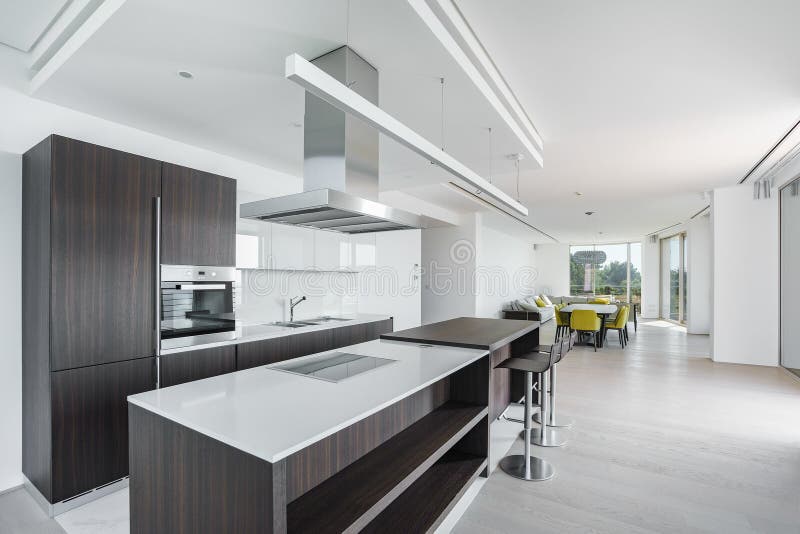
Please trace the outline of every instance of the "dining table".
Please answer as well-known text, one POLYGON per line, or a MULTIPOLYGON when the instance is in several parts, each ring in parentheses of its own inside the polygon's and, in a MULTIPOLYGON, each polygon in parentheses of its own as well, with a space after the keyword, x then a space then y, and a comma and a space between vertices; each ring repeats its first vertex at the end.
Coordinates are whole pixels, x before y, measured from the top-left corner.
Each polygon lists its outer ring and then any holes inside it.
MULTIPOLYGON (((600 304, 578 303, 569 304, 561 308, 558 312, 569 314, 575 310, 590 310, 595 311, 601 320, 601 329, 599 333, 599 337, 597 343, 597 347, 602 347, 604 341, 606 326, 606 322, 607 318, 617 312, 619 306, 611 304, 600 304)), ((569 325, 569 320, 567 322, 569 325)))

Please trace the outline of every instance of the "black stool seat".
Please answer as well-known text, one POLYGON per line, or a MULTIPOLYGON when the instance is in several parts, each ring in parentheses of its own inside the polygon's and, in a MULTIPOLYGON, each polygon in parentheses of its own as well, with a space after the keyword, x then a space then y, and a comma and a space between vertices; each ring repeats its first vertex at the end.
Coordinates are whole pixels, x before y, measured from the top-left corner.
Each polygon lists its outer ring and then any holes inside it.
POLYGON ((534 352, 507 359, 495 366, 495 368, 506 368, 519 371, 530 372, 539 374, 547 371, 551 365, 550 356, 534 352))

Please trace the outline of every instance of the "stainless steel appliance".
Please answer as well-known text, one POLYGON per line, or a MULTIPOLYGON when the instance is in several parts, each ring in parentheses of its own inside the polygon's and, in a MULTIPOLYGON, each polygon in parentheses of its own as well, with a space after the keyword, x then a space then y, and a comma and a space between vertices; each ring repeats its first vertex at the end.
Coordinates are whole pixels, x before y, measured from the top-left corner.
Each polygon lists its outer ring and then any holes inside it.
POLYGON ((161 265, 160 275, 160 350, 198 345, 233 339, 235 335, 235 321, 233 303, 235 267, 161 265))
MULTIPOLYGON (((240 217, 328 230, 351 234, 441 226, 445 225, 442 221, 402 210, 378 202, 379 169, 379 134, 377 130, 306 91, 305 98, 304 160, 303 192, 241 204, 240 217)), ((374 104, 378 105, 378 71, 346 45, 313 60, 314 64, 374 104)))

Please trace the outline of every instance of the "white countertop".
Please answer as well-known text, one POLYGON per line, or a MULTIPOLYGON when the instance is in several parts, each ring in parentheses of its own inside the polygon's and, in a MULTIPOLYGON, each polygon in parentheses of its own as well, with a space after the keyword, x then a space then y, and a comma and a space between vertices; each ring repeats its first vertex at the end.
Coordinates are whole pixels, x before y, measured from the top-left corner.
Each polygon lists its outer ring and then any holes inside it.
MULTIPOLYGON (((163 356, 176 353, 250 342, 328 329, 350 326, 389 319, 391 315, 365 314, 345 314, 336 316, 347 319, 347 321, 332 321, 325 323, 297 328, 279 326, 271 324, 248 324, 237 321, 235 338, 221 341, 166 349, 162 349, 160 353, 163 356)), ((297 318, 297 322, 310 319, 297 318)))
MULTIPOLYGON (((391 359, 397 361, 337 382, 331 382, 311 377, 297 375, 263 366, 130 396, 129 402, 236 448, 273 463, 414 393, 488 354, 486 350, 439 346, 423 346, 413 343, 383 340, 375 340, 327 352, 345 352, 391 359)), ((301 362, 315 355, 292 359, 292 363, 301 362)))

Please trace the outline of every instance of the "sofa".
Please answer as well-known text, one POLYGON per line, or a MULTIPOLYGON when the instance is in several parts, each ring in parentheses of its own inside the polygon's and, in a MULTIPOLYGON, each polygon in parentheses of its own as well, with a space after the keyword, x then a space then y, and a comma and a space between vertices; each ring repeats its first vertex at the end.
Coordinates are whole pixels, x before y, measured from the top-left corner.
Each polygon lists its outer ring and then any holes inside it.
POLYGON ((543 324, 553 319, 555 315, 554 304, 564 304, 591 303, 599 299, 607 299, 607 303, 615 303, 612 295, 592 295, 570 296, 546 296, 550 303, 543 306, 537 304, 536 299, 539 298, 544 300, 544 296, 539 296, 535 295, 518 299, 510 302, 505 305, 503 309, 503 318, 508 319, 513 319, 537 321, 543 324))
POLYGON ((508 319, 514 319, 536 321, 544 323, 554 318, 555 312, 553 305, 541 306, 537 305, 534 295, 509 302, 504 306, 503 313, 503 318, 508 319))

